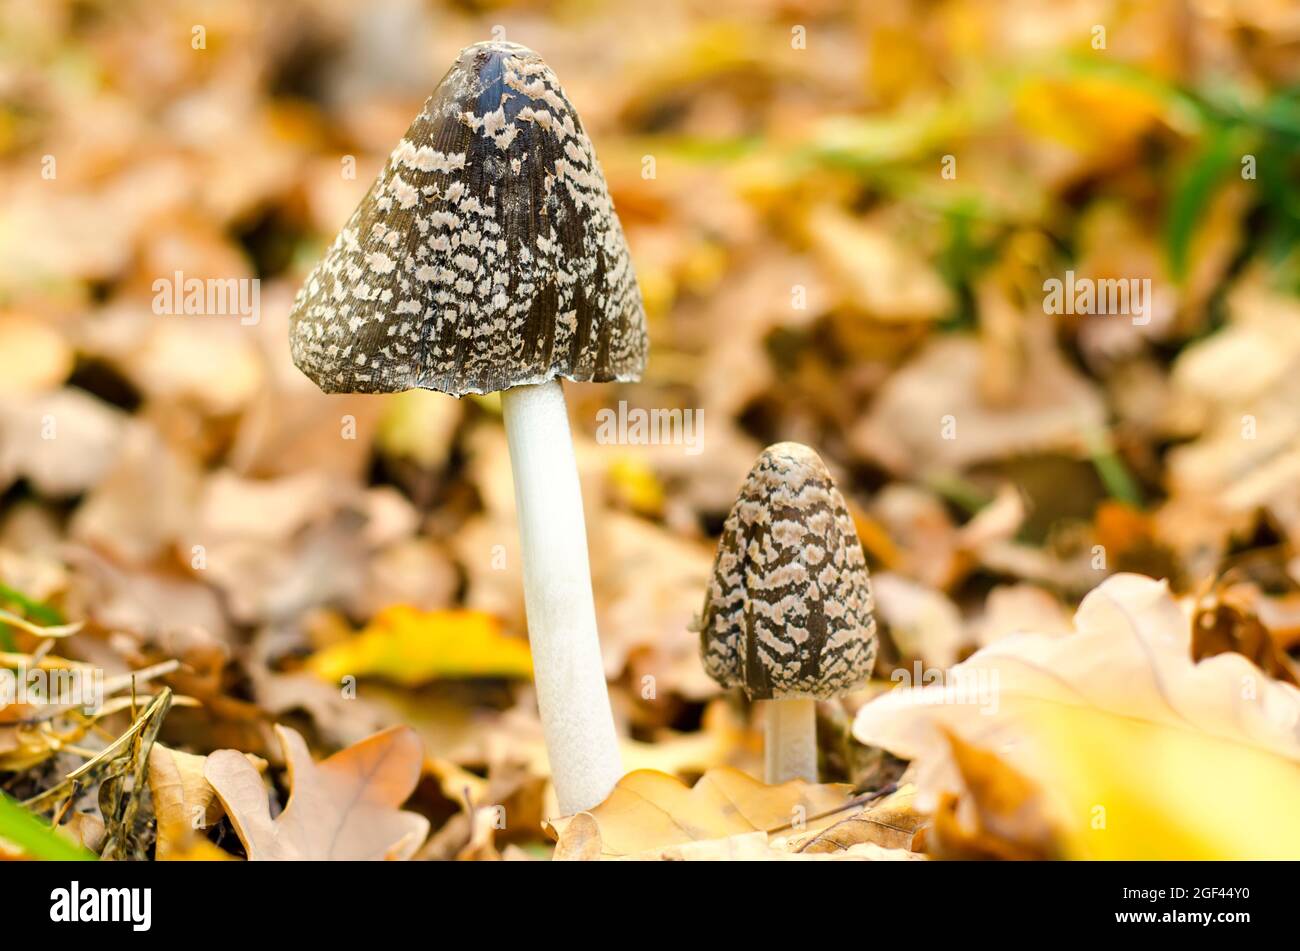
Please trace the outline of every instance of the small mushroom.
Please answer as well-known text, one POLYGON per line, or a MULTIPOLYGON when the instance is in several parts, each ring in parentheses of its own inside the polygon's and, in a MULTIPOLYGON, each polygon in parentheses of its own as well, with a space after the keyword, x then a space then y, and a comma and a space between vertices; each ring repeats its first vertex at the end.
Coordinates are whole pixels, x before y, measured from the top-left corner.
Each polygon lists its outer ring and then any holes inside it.
POLYGON ((291 317, 291 349, 296 365, 326 392, 378 393, 425 387, 458 396, 499 391, 514 477, 522 546, 524 590, 539 706, 560 809, 569 815, 600 803, 623 773, 597 635, 580 489, 561 379, 598 382, 640 379, 647 353, 644 310, 623 233, 591 144, 554 74, 537 53, 514 43, 486 42, 465 48, 400 141, 373 186, 297 296, 291 317))
POLYGON ((844 502, 820 456, 804 445, 787 441, 766 448, 752 468, 725 523, 700 623, 702 659, 707 673, 723 687, 742 687, 751 700, 766 701, 765 781, 770 784, 797 778, 817 781, 815 702, 847 692, 870 677, 877 649, 872 595, 862 548, 844 502))

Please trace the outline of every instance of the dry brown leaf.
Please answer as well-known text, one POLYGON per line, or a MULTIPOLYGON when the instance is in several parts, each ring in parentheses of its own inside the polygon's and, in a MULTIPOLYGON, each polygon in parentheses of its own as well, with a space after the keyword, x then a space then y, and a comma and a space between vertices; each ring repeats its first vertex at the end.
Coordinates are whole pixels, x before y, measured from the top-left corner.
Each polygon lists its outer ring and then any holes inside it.
POLYGON ((898 474, 912 474, 958 469, 976 463, 1029 452, 1061 451, 1084 454, 1086 433, 1101 428, 1106 420, 1105 407, 1095 384, 1068 364, 1050 335, 1049 327, 1029 333, 1030 357, 1026 364, 1026 377, 1012 405, 987 404, 979 390, 983 357, 975 338, 949 335, 932 339, 914 360, 890 377, 869 412, 850 436, 856 448, 898 474))
POLYGON ((491 776, 486 779, 469 772, 444 759, 431 757, 426 769, 438 780, 443 795, 462 809, 429 839, 416 857, 423 860, 497 860, 504 857, 504 849, 511 841, 534 841, 542 820, 546 780, 531 772, 525 765, 505 764, 491 768, 491 776))
MULTIPOLYGON (((204 773, 207 757, 188 753, 155 743, 150 750, 148 765, 148 778, 157 824, 157 840, 156 859, 161 860, 175 860, 200 850, 198 830, 208 829, 223 817, 223 809, 204 773)), ((258 773, 265 770, 267 762, 249 754, 243 754, 258 773)))
POLYGON ((930 261, 903 242, 884 220, 853 217, 831 206, 823 206, 812 213, 809 224, 809 236, 839 289, 844 304, 878 319, 894 321, 932 320, 942 316, 953 307, 952 293, 930 261))
POLYGON ((272 820, 263 780, 242 753, 222 749, 210 755, 203 774, 223 804, 250 860, 351 860, 410 859, 430 832, 428 820, 415 813, 401 811, 399 807, 412 793, 420 777, 424 748, 417 734, 408 727, 395 727, 374 735, 318 763, 313 761, 302 737, 290 728, 275 726, 287 765, 291 796, 283 812, 272 820))
POLYGON ((870 843, 885 849, 914 850, 913 841, 916 834, 930 818, 914 809, 915 787, 906 785, 872 803, 859 813, 836 823, 823 831, 802 838, 792 843, 793 850, 800 853, 815 854, 843 852, 856 845, 870 843))
POLYGON ((602 840, 598 821, 589 813, 579 813, 569 821, 560 837, 553 855, 554 861, 598 861, 601 857, 602 840))
POLYGON ((1042 848, 1043 839, 1018 803, 1028 797, 966 747, 989 751, 1039 791, 1032 806, 1052 823, 1053 841, 1062 854, 1085 858, 1274 858, 1294 850, 1300 831, 1289 803, 1300 786, 1300 745, 1294 727, 1300 720, 1300 689, 1267 676, 1241 654, 1229 652, 1193 661, 1190 618, 1162 582, 1129 574, 1112 576, 1085 598, 1075 615, 1075 632, 1061 636, 1023 633, 1001 638, 945 673, 942 684, 894 690, 867 703, 857 712, 853 734, 861 741, 909 759, 923 808, 934 808, 936 836, 946 834, 944 807, 968 835, 980 829, 998 829, 997 839, 1042 848), (958 736, 968 747, 954 746, 948 735, 958 736))
POLYGON ((850 788, 843 785, 813 785, 798 780, 771 787, 735 769, 720 767, 709 771, 691 788, 671 775, 650 770, 638 770, 623 777, 605 801, 588 812, 544 823, 549 833, 557 839, 557 851, 566 856, 593 854, 592 835, 599 835, 599 855, 603 858, 628 857, 691 843, 760 831, 766 834, 815 823, 828 814, 833 815, 851 801, 850 788))
POLYGON ((105 825, 101 816, 91 813, 75 812, 57 830, 67 838, 90 851, 97 853, 102 846, 105 832, 105 825))
POLYGON ((1278 644, 1242 595, 1227 589, 1209 598, 1198 606, 1193 619, 1191 644, 1192 658, 1197 660, 1231 651, 1245 656, 1271 677, 1298 686, 1300 681, 1295 663, 1278 644))
POLYGON ((1059 858, 1060 849, 1038 788, 995 754, 967 743, 954 733, 944 730, 957 767, 966 785, 974 819, 973 828, 967 826, 960 818, 955 797, 943 797, 934 817, 934 835, 927 837, 927 850, 937 858, 1025 860, 1059 858))
POLYGON ((891 572, 881 572, 872 576, 872 586, 878 616, 885 625, 892 640, 907 659, 919 659, 929 667, 946 668, 957 662, 967 638, 959 609, 942 591, 934 590, 891 572))
POLYGON ((79 389, 66 387, 56 391, 19 397, 11 395, 0 406, 0 487, 6 488, 19 478, 25 478, 39 494, 50 497, 77 495, 98 484, 113 464, 120 451, 126 416, 119 410, 79 389))
POLYGON ((157 843, 156 856, 160 861, 169 858, 172 852, 179 849, 192 837, 195 830, 207 828, 221 818, 222 810, 213 790, 203 775, 206 757, 168 748, 156 742, 149 752, 148 777, 157 823, 157 843))
MULTIPOLYGON (((759 830, 715 839, 702 840, 651 849, 623 857, 622 860, 641 861, 837 861, 849 860, 866 861, 919 859, 925 857, 903 849, 885 848, 870 842, 855 843, 839 851, 815 852, 791 851, 782 838, 771 838, 764 832, 759 830)), ((555 858, 559 860, 573 860, 587 857, 567 853, 561 854, 557 848, 555 858)))

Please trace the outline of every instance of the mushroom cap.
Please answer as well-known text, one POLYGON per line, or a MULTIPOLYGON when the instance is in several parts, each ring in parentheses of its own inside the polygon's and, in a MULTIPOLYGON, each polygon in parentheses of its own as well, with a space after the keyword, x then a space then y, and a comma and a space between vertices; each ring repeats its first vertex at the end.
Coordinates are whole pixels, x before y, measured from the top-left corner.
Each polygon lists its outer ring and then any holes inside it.
POLYGON ((877 645, 872 595, 864 555, 850 515, 823 461, 814 451, 798 443, 788 442, 767 447, 753 466, 726 521, 720 541, 701 621, 701 651, 706 672, 724 687, 742 686, 751 699, 827 698, 847 692, 871 676, 877 645))
POLYGON ((626 242, 590 141, 552 71, 534 51, 513 43, 487 41, 466 48, 426 102, 356 211, 300 289, 291 314, 291 350, 296 365, 326 392, 377 393, 424 387, 457 395, 492 392, 562 377, 577 381, 637 380, 643 371, 647 349, 644 311, 626 242))

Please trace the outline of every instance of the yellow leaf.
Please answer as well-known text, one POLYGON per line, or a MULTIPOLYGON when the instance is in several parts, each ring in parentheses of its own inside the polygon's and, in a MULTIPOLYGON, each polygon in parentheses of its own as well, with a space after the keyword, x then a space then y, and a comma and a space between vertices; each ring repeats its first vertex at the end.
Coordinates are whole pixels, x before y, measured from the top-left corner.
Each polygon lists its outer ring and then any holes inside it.
POLYGON ((664 503, 664 489, 652 468, 641 459, 630 456, 623 456, 612 461, 607 471, 607 476, 615 492, 630 509, 643 515, 656 516, 662 512, 664 503))
POLYGON ((459 401, 447 399, 445 395, 427 390, 414 389, 391 396, 380 420, 376 438, 381 449, 388 455, 408 458, 428 469, 438 468, 445 463, 453 435, 462 415, 462 406, 459 401))
POLYGON ((165 855, 158 855, 158 861, 237 861, 235 857, 220 848, 207 839, 195 837, 192 841, 180 847, 174 848, 165 855))
POLYGON ((1030 132, 1063 144, 1083 154, 1101 156, 1123 152, 1160 119, 1163 111, 1160 101, 1147 91, 1102 77, 1073 77, 1064 79, 1042 78, 1027 82, 1018 91, 1015 104, 1018 121, 1030 132))
POLYGON ((71 371, 73 362, 72 350, 55 327, 22 316, 6 315, 0 318, 0 391, 7 393, 34 392, 49 389, 60 384, 71 371))
POLYGON ((403 685, 416 685, 440 678, 498 677, 531 677, 532 669, 530 652, 525 641, 504 635, 498 618, 482 612, 463 610, 421 611, 404 604, 382 610, 357 636, 316 653, 308 662, 308 669, 326 681, 336 682, 345 676, 378 676, 403 685))
POLYGON ((1234 860, 1291 859, 1300 854, 1300 816, 1293 806, 1300 797, 1300 764, 1274 753, 1189 729, 1139 721, 1084 707, 1047 710, 1033 725, 1042 749, 1050 751, 1052 790, 1064 818, 1059 827, 1067 857, 1087 859, 1234 860))

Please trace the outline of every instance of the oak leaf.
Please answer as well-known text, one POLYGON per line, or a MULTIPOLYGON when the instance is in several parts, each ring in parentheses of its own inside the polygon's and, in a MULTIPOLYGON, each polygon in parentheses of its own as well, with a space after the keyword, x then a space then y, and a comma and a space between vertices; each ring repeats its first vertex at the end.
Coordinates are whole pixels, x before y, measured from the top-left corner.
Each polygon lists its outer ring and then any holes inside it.
MULTIPOLYGON (((148 778, 157 824, 156 860, 172 860, 202 856, 213 857, 222 850, 205 848, 203 844, 209 845, 197 831, 209 828, 220 820, 224 813, 214 790, 204 776, 207 757, 176 750, 156 742, 151 748, 148 761, 148 778)), ((259 773, 266 769, 266 762, 250 754, 243 754, 259 773)))
POLYGON ((606 800, 587 812, 545 823, 547 829, 557 840, 556 858, 584 858, 665 857, 663 850, 695 843, 757 833, 789 833, 792 828, 812 826, 826 815, 834 815, 851 803, 850 787, 843 785, 814 785, 797 780, 770 787, 744 773, 726 766, 710 770, 691 788, 669 774, 641 769, 624 775, 606 800))
POLYGON ((272 820, 265 787, 254 766, 240 752, 222 749, 210 755, 203 773, 225 808, 250 860, 354 860, 407 859, 417 851, 430 830, 425 817, 398 809, 417 785, 422 770, 423 744, 410 727, 393 727, 359 742, 318 763, 313 761, 302 737, 290 728, 275 726, 287 766, 292 794, 283 812, 272 820))
POLYGON ((793 851, 804 854, 830 854, 847 851, 857 845, 870 844, 886 849, 913 850, 916 835, 930 818, 915 809, 915 788, 908 784, 877 800, 855 815, 842 819, 824 830, 803 837, 792 843, 793 851))
POLYGON ((859 740, 911 760, 921 808, 936 813, 936 825, 951 818, 970 834, 1003 816, 998 839, 1045 845, 1070 858, 1279 858, 1300 849, 1300 820, 1289 805, 1300 792, 1300 690, 1268 675, 1235 651, 1193 661, 1191 620, 1163 582, 1125 573, 1107 580, 1084 599, 1075 616, 1073 633, 1054 636, 1022 632, 999 639, 948 671, 944 683, 892 691, 867 703, 858 712, 853 732, 859 740), (986 766, 974 749, 992 752, 1039 794, 1036 798, 986 766), (1029 822, 1040 811, 1051 835, 1029 822), (988 806, 999 798, 1007 808, 988 806))

